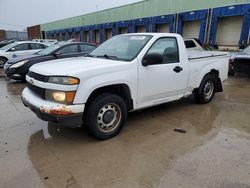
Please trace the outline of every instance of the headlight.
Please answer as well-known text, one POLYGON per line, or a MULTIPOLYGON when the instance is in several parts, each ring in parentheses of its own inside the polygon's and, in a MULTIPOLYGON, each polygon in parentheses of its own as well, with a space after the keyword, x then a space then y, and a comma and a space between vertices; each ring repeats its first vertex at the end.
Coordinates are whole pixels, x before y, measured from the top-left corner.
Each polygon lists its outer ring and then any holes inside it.
POLYGON ((9 67, 11 68, 18 68, 28 62, 28 60, 25 60, 14 64, 9 67))
POLYGON ((57 76, 59 77, 49 77, 49 78, 48 82, 51 83, 57 84, 68 85, 75 85, 79 84, 79 80, 78 78, 70 77, 61 77, 57 76))
POLYGON ((75 96, 75 91, 58 91, 50 90, 46 90, 45 99, 51 101, 53 101, 65 104, 72 104, 75 96))

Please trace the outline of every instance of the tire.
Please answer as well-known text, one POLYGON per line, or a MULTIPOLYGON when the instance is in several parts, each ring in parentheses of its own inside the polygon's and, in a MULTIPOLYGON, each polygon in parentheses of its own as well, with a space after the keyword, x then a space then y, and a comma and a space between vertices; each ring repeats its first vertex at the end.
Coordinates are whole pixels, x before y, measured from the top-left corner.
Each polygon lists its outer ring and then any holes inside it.
POLYGON ((109 139, 117 135, 121 130, 122 129, 127 117, 127 107, 123 99, 119 96, 114 94, 108 93, 107 94, 103 94, 93 99, 93 100, 88 107, 87 110, 85 121, 86 123, 86 127, 90 134, 97 138, 101 140, 104 140, 109 139))
POLYGON ((203 78, 203 79, 198 89, 195 90, 194 95, 194 96, 196 100, 199 104, 204 104, 208 103, 213 99, 215 92, 215 87, 216 79, 213 75, 209 74, 203 78))
POLYGON ((0 68, 3 68, 4 66, 4 64, 8 61, 4 58, 0 57, 0 68))

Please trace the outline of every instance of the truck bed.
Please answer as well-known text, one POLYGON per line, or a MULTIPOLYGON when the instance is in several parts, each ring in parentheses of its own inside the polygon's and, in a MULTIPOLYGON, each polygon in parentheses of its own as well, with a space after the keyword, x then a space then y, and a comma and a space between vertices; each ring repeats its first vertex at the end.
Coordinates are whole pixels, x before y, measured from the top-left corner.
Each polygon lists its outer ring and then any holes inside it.
POLYGON ((187 52, 189 60, 189 61, 205 58, 215 57, 222 56, 227 56, 228 54, 227 52, 213 51, 202 51, 192 50, 188 50, 187 52))

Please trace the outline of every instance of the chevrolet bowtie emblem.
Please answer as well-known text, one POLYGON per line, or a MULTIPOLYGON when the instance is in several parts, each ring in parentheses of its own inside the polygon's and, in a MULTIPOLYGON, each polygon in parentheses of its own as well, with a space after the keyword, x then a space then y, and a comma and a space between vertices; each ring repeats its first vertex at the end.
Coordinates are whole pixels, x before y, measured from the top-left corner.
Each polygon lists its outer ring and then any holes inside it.
POLYGON ((32 86, 34 83, 33 78, 32 80, 31 78, 29 82, 32 86))

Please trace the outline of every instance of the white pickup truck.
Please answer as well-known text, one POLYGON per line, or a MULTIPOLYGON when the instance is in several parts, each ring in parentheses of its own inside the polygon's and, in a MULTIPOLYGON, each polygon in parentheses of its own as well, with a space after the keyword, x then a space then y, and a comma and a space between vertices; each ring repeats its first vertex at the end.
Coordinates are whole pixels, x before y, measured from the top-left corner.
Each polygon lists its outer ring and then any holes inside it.
POLYGON ((90 133, 94 136, 100 139, 108 139, 118 134, 122 128, 127 117, 127 112, 165 103, 187 97, 193 94, 198 103, 207 103, 211 101, 215 92, 222 92, 222 82, 227 79, 229 55, 223 52, 195 51, 187 51, 182 37, 178 34, 162 33, 141 33, 139 34, 130 34, 118 35, 110 39, 104 43, 86 57, 56 60, 32 66, 26 78, 28 85, 23 91, 22 96, 23 103, 36 113, 38 117, 45 121, 54 122, 73 127, 85 125, 90 133))

